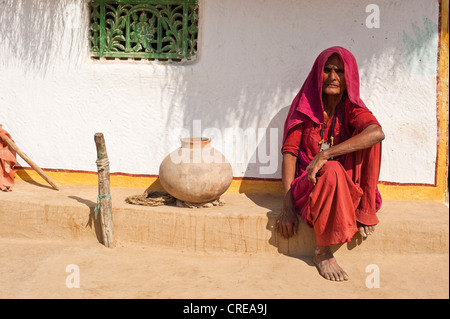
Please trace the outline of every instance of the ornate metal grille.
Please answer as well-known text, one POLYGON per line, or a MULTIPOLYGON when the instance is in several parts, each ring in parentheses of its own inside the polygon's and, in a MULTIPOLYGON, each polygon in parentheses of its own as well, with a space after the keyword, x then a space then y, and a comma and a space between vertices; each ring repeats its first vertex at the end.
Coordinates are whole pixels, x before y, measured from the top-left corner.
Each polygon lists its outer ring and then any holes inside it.
POLYGON ((180 60, 191 59, 195 56, 197 49, 198 21, 198 0, 90 0, 90 28, 89 37, 92 56, 96 58, 124 58, 170 60, 180 60))

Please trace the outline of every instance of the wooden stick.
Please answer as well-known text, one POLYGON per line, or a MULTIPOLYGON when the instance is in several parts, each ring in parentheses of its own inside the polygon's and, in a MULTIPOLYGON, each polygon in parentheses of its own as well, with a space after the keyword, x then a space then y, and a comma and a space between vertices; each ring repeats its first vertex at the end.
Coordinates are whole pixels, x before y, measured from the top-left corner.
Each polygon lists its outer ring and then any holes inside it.
POLYGON ((109 162, 104 137, 102 133, 96 133, 94 137, 97 150, 97 160, 96 162, 98 170, 98 193, 99 191, 97 206, 95 210, 96 212, 100 212, 100 220, 102 232, 103 244, 107 247, 114 247, 114 234, 112 210, 112 201, 110 193, 110 175, 109 162))
POLYGON ((0 133, 0 139, 3 140, 18 154, 46 181, 56 190, 59 190, 59 188, 55 182, 35 163, 10 139, 7 135, 3 134, 0 133))

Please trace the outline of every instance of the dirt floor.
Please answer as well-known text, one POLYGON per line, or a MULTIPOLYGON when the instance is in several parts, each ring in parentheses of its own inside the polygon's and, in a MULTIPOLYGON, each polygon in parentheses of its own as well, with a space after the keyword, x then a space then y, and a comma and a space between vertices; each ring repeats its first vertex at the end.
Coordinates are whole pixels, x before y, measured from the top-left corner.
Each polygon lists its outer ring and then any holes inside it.
POLYGON ((309 258, 301 259, 280 255, 276 256, 192 253, 137 245, 118 246, 112 249, 90 242, 72 242, 40 241, 25 239, 1 239, 0 270, 0 298, 190 298, 238 298, 381 298, 449 298, 449 264, 448 255, 441 254, 419 255, 361 255, 337 254, 338 261, 351 277, 348 282, 329 282, 321 278, 309 258), (373 287, 375 271, 370 265, 377 265, 379 272, 379 288, 373 287), (79 283, 79 288, 73 286, 79 283))

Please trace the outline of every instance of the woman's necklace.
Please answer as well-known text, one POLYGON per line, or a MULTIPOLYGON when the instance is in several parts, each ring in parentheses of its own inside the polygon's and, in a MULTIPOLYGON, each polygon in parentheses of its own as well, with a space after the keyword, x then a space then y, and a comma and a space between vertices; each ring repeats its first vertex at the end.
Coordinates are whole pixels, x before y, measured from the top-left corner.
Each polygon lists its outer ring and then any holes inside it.
POLYGON ((333 119, 332 121, 330 142, 325 142, 324 139, 324 124, 321 124, 321 141, 319 142, 320 148, 319 152, 320 152, 329 148, 333 146, 334 144, 334 130, 337 116, 337 112, 340 107, 341 109, 344 102, 345 96, 344 96, 341 101, 340 105, 338 105, 335 109, 333 119))

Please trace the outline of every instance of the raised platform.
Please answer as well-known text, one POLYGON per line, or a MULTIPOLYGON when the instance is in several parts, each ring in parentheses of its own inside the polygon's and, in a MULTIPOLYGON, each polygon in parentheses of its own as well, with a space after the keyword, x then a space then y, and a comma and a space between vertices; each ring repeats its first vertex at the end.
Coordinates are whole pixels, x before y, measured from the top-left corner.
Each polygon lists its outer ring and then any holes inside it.
MULTIPOLYGON (((301 221, 297 236, 287 240, 281 237, 274 229, 275 219, 281 208, 281 196, 267 194, 223 194, 226 205, 208 208, 191 208, 171 206, 150 207, 126 204, 125 197, 142 193, 145 189, 121 188, 112 188, 114 230, 116 243, 134 242, 155 247, 168 247, 185 250, 207 252, 218 251, 238 253, 267 254, 285 254, 291 256, 307 256, 313 253, 315 241, 314 232, 301 221)), ((20 182, 15 185, 14 192, 0 193, 0 237, 13 238, 80 240, 100 241, 99 225, 94 216, 98 188, 90 186, 61 186, 60 192, 47 187, 20 182)), ((449 253, 449 211, 446 205, 436 202, 385 201, 379 213, 380 223, 372 236, 364 240, 357 234, 351 243, 335 248, 341 251, 360 249, 371 252, 408 253, 449 253)))

